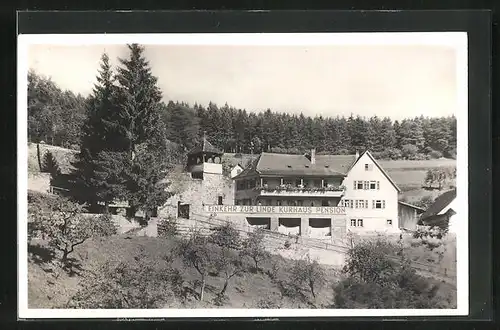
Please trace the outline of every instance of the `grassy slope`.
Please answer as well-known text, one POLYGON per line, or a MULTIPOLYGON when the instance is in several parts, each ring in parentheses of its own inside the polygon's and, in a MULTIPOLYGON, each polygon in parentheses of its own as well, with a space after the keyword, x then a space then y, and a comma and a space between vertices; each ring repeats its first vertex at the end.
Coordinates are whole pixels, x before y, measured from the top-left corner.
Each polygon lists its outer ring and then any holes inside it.
MULTIPOLYGON (((76 274, 70 275, 61 269, 56 260, 41 262, 37 261, 40 251, 36 254, 30 253, 28 265, 28 295, 30 308, 62 308, 78 290, 80 280, 85 273, 85 268, 97 264, 101 264, 108 261, 113 263, 118 261, 131 260, 142 249, 147 257, 153 261, 161 258, 175 247, 178 241, 174 239, 166 239, 142 237, 133 237, 127 238, 127 234, 106 239, 90 240, 75 250, 73 257, 76 265, 75 270, 76 274)), ((229 300, 223 307, 218 307, 211 302, 216 293, 222 288, 223 282, 222 277, 209 277, 205 294, 205 299, 201 303, 192 294, 182 306, 168 306, 164 307, 199 308, 259 308, 258 304, 259 300, 265 297, 274 297, 274 301, 279 302, 281 295, 279 289, 266 273, 272 267, 272 263, 278 263, 284 266, 278 274, 278 278, 285 279, 287 275, 286 267, 292 265, 289 260, 273 255, 271 259, 261 264, 263 272, 253 273, 248 271, 243 274, 232 279, 228 291, 229 300)), ((328 282, 319 292, 316 302, 316 306, 325 308, 333 302, 333 293, 331 286, 339 277, 337 272, 332 269, 327 269, 328 282)), ((440 284, 439 296, 450 305, 456 305, 456 287, 451 284, 428 278, 432 282, 440 284)), ((184 286, 199 291, 192 285, 199 277, 193 268, 184 266, 180 259, 175 259, 173 265, 181 270, 184 280, 184 286)), ((281 308, 309 308, 306 303, 285 297, 281 303, 281 308)), ((38 242, 42 247, 44 242, 38 242)))
MULTIPOLYGON (((114 262, 128 260, 138 254, 141 248, 151 260, 157 260, 173 249, 178 242, 174 239, 166 239, 142 237, 132 237, 128 239, 126 235, 120 235, 106 240, 100 239, 88 241, 76 249, 73 256, 80 265, 79 268, 84 269, 93 264, 101 264, 107 261, 114 262)), ((85 272, 80 270, 81 274, 70 276, 59 268, 56 261, 36 263, 34 255, 30 253, 28 271, 28 282, 29 304, 30 308, 61 308, 78 289, 78 282, 85 272), (56 280, 55 273, 59 274, 56 280)), ((280 297, 280 293, 278 288, 265 272, 271 268, 271 262, 277 262, 290 265, 290 262, 278 256, 272 256, 272 258, 261 265, 263 272, 255 273, 247 271, 241 276, 232 279, 227 292, 231 300, 222 308, 258 308, 257 303, 261 298, 271 296, 280 297)), ((190 308, 218 308, 211 303, 215 295, 223 287, 223 279, 219 277, 209 277, 204 301, 200 302, 192 296, 187 301, 183 307, 190 308)), ((185 267, 180 259, 174 259, 174 266, 180 269, 184 277, 185 285, 192 288, 193 282, 199 278, 195 270, 190 267, 185 267)), ((333 300, 333 292, 329 285, 321 290, 316 301, 318 306, 329 305, 333 300)), ((285 298, 283 307, 294 308, 308 307, 299 301, 292 301, 285 298)), ((336 271, 327 268, 330 284, 336 279, 336 271)), ((284 278, 287 272, 283 271, 278 275, 284 278)))

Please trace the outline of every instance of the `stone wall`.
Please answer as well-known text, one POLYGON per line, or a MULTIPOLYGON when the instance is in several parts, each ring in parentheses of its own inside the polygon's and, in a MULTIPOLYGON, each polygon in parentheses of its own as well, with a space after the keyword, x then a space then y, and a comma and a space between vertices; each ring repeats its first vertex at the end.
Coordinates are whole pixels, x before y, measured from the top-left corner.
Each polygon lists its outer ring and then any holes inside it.
POLYGON ((204 214, 203 209, 203 204, 217 204, 219 195, 223 197, 223 204, 233 204, 234 199, 233 186, 232 180, 220 174, 209 174, 205 173, 203 179, 193 179, 190 174, 179 170, 171 174, 169 178, 171 184, 168 189, 175 195, 170 197, 164 205, 158 209, 158 217, 169 217, 167 216, 177 217, 178 202, 190 205, 190 214, 204 214))

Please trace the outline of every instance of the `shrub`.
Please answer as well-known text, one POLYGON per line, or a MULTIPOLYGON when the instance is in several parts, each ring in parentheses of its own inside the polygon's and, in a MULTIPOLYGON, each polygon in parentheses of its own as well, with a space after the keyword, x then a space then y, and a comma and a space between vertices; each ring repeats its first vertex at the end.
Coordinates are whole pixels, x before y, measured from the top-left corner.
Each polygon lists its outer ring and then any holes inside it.
POLYGON ((414 145, 410 144, 405 144, 407 145, 403 145, 401 151, 403 157, 407 159, 413 159, 416 155, 418 151, 418 147, 414 145))
POLYGON ((264 235, 264 231, 261 229, 257 229, 249 234, 247 238, 243 243, 243 248, 241 252, 241 256, 245 257, 246 256, 252 259, 254 263, 255 267, 255 271, 259 271, 259 263, 264 260, 270 257, 270 253, 265 250, 263 243, 264 235))
POLYGON ((152 262, 146 262, 144 258, 139 255, 129 261, 121 261, 117 264, 107 263, 95 266, 88 270, 88 274, 82 278, 82 282, 78 291, 68 304, 70 308, 148 308, 165 308, 166 304, 172 304, 181 296, 183 280, 178 270, 171 266, 172 258, 167 256, 162 260, 156 260, 152 262))
POLYGON ((440 151, 434 150, 432 150, 429 154, 429 156, 433 159, 438 159, 442 157, 443 155, 440 151))
POLYGON ((388 148, 380 153, 380 158, 383 159, 390 159, 394 160, 401 159, 402 155, 402 153, 400 149, 394 148, 388 148))
POLYGON ((396 247, 385 242, 375 241, 367 241, 357 245, 349 251, 346 265, 343 270, 346 277, 333 286, 335 295, 334 302, 336 308, 437 308, 442 307, 437 297, 438 286, 433 284, 428 280, 416 274, 415 270, 410 267, 409 261, 401 255, 399 263, 389 257, 387 252, 394 251, 396 247))
POLYGON ((241 240, 239 232, 229 223, 210 229, 213 231, 209 238, 211 242, 221 247, 233 248, 234 249, 239 249, 241 245, 241 240))

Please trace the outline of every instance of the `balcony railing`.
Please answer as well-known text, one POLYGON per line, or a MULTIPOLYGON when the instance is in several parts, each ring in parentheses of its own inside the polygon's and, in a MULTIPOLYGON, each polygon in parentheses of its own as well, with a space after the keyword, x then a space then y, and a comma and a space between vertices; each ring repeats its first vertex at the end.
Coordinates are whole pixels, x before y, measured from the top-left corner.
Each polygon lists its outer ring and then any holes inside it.
POLYGON ((309 187, 297 186, 289 184, 285 184, 271 187, 267 185, 259 186, 252 188, 256 191, 259 191, 261 195, 315 195, 329 197, 341 197, 345 190, 345 186, 337 186, 315 187, 309 187))

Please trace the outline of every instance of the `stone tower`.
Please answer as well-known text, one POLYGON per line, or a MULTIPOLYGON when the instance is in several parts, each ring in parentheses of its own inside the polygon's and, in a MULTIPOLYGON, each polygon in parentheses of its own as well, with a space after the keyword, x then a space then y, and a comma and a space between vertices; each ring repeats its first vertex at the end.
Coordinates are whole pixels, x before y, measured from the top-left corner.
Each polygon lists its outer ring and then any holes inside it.
MULTIPOLYGON (((203 205, 212 204, 232 204, 233 200, 232 183, 230 179, 223 176, 222 160, 223 152, 214 147, 204 136, 201 144, 192 149, 188 154, 187 169, 190 174, 192 179, 197 180, 201 180, 201 187, 198 201, 192 203, 197 204, 201 202, 201 210, 203 205)), ((196 206, 194 209, 199 210, 196 206)))

